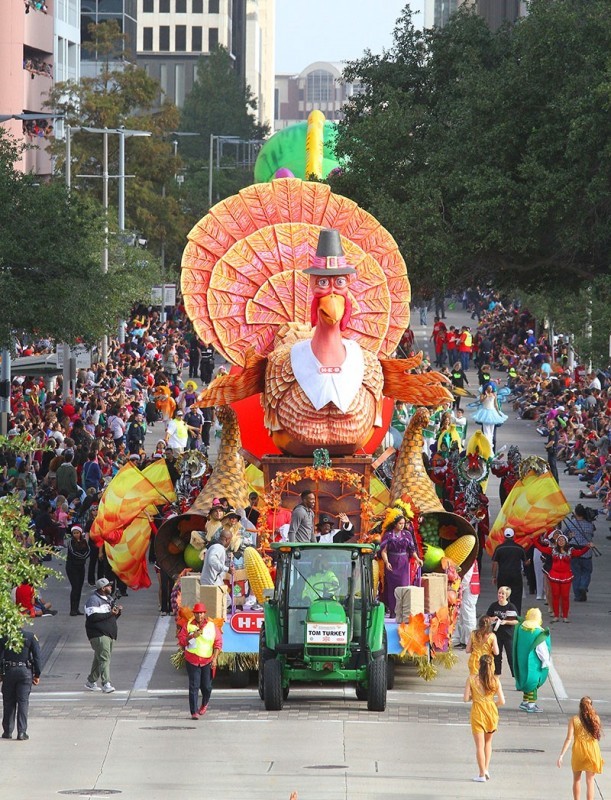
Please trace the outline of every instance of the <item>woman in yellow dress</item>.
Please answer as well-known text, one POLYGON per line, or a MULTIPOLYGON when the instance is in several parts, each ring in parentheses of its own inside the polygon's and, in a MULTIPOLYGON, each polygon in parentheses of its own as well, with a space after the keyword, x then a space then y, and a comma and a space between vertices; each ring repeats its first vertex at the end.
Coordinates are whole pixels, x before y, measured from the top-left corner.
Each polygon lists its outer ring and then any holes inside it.
POLYGON ((480 659, 482 655, 499 656, 499 649, 496 636, 492 631, 492 622, 490 617, 484 615, 479 618, 477 629, 471 633, 470 639, 466 648, 466 652, 469 656, 468 667, 470 675, 478 675, 480 659))
POLYGON ((580 700, 579 714, 571 719, 568 724, 567 734, 557 764, 558 768, 562 766, 562 759, 573 739, 571 765, 573 773, 573 800, 580 800, 581 780, 582 771, 586 773, 587 800, 594 800, 595 794, 595 775, 602 773, 603 761, 601 755, 599 742, 602 732, 600 719, 592 704, 591 698, 585 696, 580 700))
POLYGON ((490 779, 489 768, 492 750, 492 738, 498 726, 499 715, 498 708, 506 703, 500 679, 494 673, 494 661, 492 655, 485 654, 481 656, 477 675, 470 675, 467 680, 464 692, 464 702, 472 701, 471 716, 472 733, 475 744, 478 771, 478 775, 472 779, 476 782, 484 782, 490 779))

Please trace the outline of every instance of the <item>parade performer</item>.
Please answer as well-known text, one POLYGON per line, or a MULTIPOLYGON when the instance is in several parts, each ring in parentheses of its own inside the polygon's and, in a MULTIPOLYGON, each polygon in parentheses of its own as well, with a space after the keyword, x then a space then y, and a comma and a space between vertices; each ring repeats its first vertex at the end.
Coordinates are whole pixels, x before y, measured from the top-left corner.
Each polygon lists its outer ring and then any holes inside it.
POLYGON ((468 667, 470 675, 477 675, 481 658, 485 655, 494 656, 498 656, 499 652, 498 647, 498 643, 495 634, 492 632, 491 619, 485 615, 480 617, 477 629, 472 632, 466 648, 466 652, 469 656, 468 667))
POLYGON ((502 463, 501 458, 502 454, 492 461, 491 465, 491 470, 494 475, 501 478, 499 486, 499 496, 501 505, 503 505, 513 487, 520 478, 520 464, 522 460, 521 454, 517 445, 511 445, 508 450, 506 463, 502 463))
POLYGON ((423 563, 419 556, 412 525, 405 517, 399 508, 389 508, 386 513, 382 528, 382 537, 380 545, 380 553, 385 566, 384 578, 383 601, 390 616, 395 617, 395 588, 412 585, 415 571, 412 567, 412 561, 420 568, 423 563))
POLYGON ((570 589, 573 578, 573 574, 571 566, 571 560, 582 556, 592 547, 591 543, 581 548, 573 548, 568 545, 568 537, 559 532, 552 544, 545 544, 539 540, 534 543, 536 548, 545 555, 551 556, 551 567, 547 573, 549 579, 552 596, 553 614, 551 622, 558 622, 561 610, 564 623, 569 623, 570 589))
POLYGON ((463 698, 465 702, 472 701, 471 716, 471 724, 473 737, 475 744, 478 769, 478 775, 472 779, 476 782, 484 782, 490 778, 489 768, 492 750, 492 738, 497 729, 499 717, 498 708, 506 703, 500 680, 494 674, 493 658, 489 655, 482 655, 477 674, 469 676, 466 683, 463 698))
POLYGON ((215 623, 206 617, 206 606, 202 603, 196 603, 193 607, 194 619, 187 622, 180 630, 178 634, 179 645, 184 649, 186 667, 189 680, 189 702, 191 718, 197 720, 206 713, 212 692, 212 681, 216 668, 218 655, 222 648, 222 635, 215 623), (199 692, 202 696, 201 705, 199 701, 199 692))
POLYGON ((480 578, 477 560, 475 560, 465 574, 461 581, 462 597, 459 613, 452 641, 453 646, 462 649, 466 648, 472 633, 475 629, 477 625, 476 611, 477 603, 480 592, 480 578))
POLYGON ((574 738, 571 759, 571 766, 573 773, 573 800, 580 800, 580 785, 582 772, 586 772, 587 800, 594 800, 595 794, 595 775, 602 773, 604 761, 601 756, 599 741, 602 734, 602 728, 600 719, 593 706, 591 698, 586 696, 581 698, 579 708, 579 714, 569 720, 567 734, 561 752, 557 761, 557 766, 561 768, 563 757, 574 738))
POLYGON ((546 682, 551 662, 551 646, 549 630, 542 627, 542 616, 539 608, 530 608, 515 628, 513 647, 513 665, 516 689, 523 692, 523 701, 518 708, 529 713, 541 713, 542 709, 536 703, 538 689, 546 682))
POLYGON ((482 426, 482 432, 489 442, 494 453, 495 448, 496 428, 504 424, 508 418, 500 409, 497 396, 492 385, 488 384, 480 398, 481 407, 473 415, 473 421, 482 426))

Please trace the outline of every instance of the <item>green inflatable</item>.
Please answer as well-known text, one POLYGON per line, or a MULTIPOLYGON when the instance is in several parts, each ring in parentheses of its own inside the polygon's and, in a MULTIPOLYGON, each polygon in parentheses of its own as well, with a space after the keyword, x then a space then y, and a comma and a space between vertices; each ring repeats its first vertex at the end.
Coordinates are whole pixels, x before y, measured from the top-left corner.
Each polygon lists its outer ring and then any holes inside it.
MULTIPOLYGON (((305 174, 306 162, 306 138, 308 123, 304 121, 297 123, 277 132, 263 145, 256 159, 254 173, 255 183, 266 182, 273 180, 278 169, 290 171, 294 177, 305 180, 309 177, 305 174)), ((330 171, 340 166, 335 156, 335 142, 337 134, 337 126, 335 122, 325 121, 323 139, 323 166, 322 177, 326 178, 330 171)))
POLYGON ((199 551, 194 547, 190 544, 187 544, 183 553, 183 557, 185 562, 187 566, 194 570, 201 570, 202 562, 199 551))

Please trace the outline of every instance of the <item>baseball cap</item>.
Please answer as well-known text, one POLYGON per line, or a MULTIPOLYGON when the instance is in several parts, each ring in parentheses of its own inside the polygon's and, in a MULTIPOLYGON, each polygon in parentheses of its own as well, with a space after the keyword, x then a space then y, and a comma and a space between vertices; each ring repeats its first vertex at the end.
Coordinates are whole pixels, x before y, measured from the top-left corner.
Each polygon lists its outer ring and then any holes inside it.
POLYGON ((511 528, 506 528, 504 532, 505 539, 506 538, 513 538, 515 534, 513 529, 511 528))
POLYGON ((183 416, 183 414, 184 412, 180 409, 179 408, 176 412, 176 416, 183 416))
POLYGON ((102 589, 110 585, 110 581, 106 578, 100 578, 95 584, 96 591, 97 590, 102 589))

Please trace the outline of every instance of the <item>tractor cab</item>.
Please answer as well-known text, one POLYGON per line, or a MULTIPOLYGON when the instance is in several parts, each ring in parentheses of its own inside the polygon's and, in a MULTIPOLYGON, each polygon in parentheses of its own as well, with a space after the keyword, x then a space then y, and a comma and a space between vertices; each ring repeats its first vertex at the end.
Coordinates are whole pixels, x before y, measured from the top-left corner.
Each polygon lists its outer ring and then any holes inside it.
POLYGON ((273 596, 265 605, 260 647, 260 694, 268 709, 280 707, 287 696, 291 681, 318 681, 355 682, 359 699, 367 699, 370 710, 384 710, 386 699, 386 641, 384 627, 384 606, 374 597, 372 568, 373 546, 360 544, 277 543, 272 546, 277 553, 276 580, 273 596))

